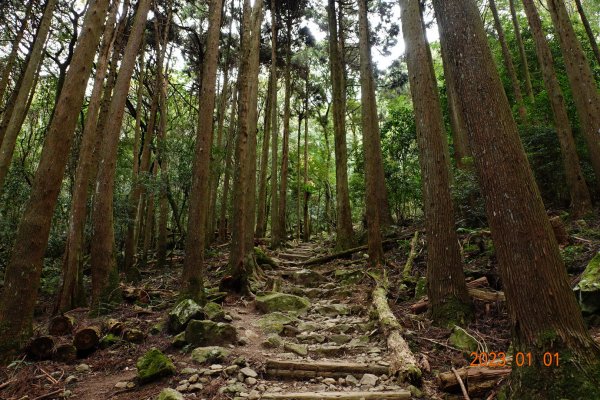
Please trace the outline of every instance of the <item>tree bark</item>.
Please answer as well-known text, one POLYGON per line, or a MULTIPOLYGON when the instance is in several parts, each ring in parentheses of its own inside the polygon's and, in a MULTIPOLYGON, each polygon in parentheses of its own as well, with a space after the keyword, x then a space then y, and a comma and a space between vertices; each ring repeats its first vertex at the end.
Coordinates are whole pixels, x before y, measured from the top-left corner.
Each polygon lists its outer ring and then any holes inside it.
POLYGON ((263 136, 260 167, 259 184, 257 206, 257 218, 255 234, 256 238, 261 238, 265 236, 267 224, 266 206, 267 204, 267 180, 268 170, 269 150, 271 131, 271 108, 273 107, 272 100, 273 81, 269 78, 263 128, 264 132, 263 136))
POLYGON ((547 3, 558 38, 572 92, 573 98, 580 120, 582 132, 587 143, 591 161, 596 177, 596 183, 600 185, 600 141, 598 137, 600 130, 600 95, 590 65, 576 36, 563 0, 548 0, 547 3))
POLYGON ((227 217, 230 200, 230 187, 232 168, 232 161, 234 150, 236 143, 237 108, 239 95, 239 85, 234 86, 234 95, 231 107, 228 131, 228 136, 225 151, 225 170, 223 184, 223 188, 220 211, 218 236, 220 241, 225 242, 228 234, 228 221, 227 217))
POLYGON ((62 282, 54 312, 64 312, 85 304, 85 296, 82 279, 83 255, 85 235, 85 225, 87 213, 87 202, 94 148, 99 133, 96 128, 104 82, 108 67, 108 59, 114 43, 114 33, 118 2, 113 2, 106 24, 99 53, 94 84, 89 103, 80 147, 74 186, 72 197, 68 236, 63 257, 62 282))
POLYGON ((381 266, 384 262, 384 256, 382 246, 381 228, 386 208, 389 214, 389 207, 381 207, 383 195, 387 201, 387 194, 378 192, 381 186, 380 180, 384 180, 381 150, 379 126, 377 120, 377 109, 370 47, 367 0, 359 0, 359 39, 360 61, 361 103, 361 113, 365 167, 365 184, 366 197, 365 202, 368 231, 368 243, 369 265, 374 266, 381 266))
POLYGON ((327 12, 328 18, 329 44, 330 69, 333 95, 333 116, 336 168, 336 202, 337 210, 336 233, 336 246, 340 251, 352 247, 353 243, 353 231, 349 196, 347 162, 346 125, 346 93, 344 67, 340 53, 340 43, 338 39, 338 22, 336 17, 335 0, 328 0, 327 12))
MULTIPOLYGON (((18 50, 31 17, 34 2, 30 1, 26 8, 25 14, 20 27, 13 41, 11 50, 3 66, 3 70, 0 79, 0 104, 1 106, 9 81, 11 72, 18 55, 18 50)), ((0 146, 2 143, 2 139, 0 136, 0 146)))
POLYGON ((525 87, 527 95, 531 103, 535 102, 534 101, 534 97, 529 68, 528 62, 522 37, 521 33, 521 29, 516 10, 515 4, 515 0, 509 0, 509 5, 514 31, 515 38, 519 51, 520 58, 522 69, 523 76, 525 80, 525 87))
POLYGON ((278 164, 279 160, 278 153, 279 132, 278 127, 278 108, 277 47, 277 23, 276 8, 277 10, 276 0, 271 0, 271 55, 270 78, 272 87, 271 98, 272 107, 271 110, 271 129, 272 133, 271 154, 271 247, 275 248, 279 247, 281 240, 281 232, 279 232, 279 199, 278 176, 278 164))
POLYGON ((10 116, 4 135, 1 141, 0 152, 0 191, 1 191, 12 160, 17 139, 19 133, 27 111, 28 98, 31 91, 34 90, 33 84, 38 66, 42 61, 44 52, 44 48, 50 28, 57 0, 48 0, 45 7, 44 13, 41 19, 27 65, 15 101, 15 105, 10 116))
POLYGON ((582 172, 572 132, 563 94, 553 66, 553 59, 550 48, 542 30, 542 22, 535 6, 532 2, 524 1, 524 7, 535 43, 538 60, 554 116, 554 122, 561 149, 567 184, 570 193, 571 205, 574 215, 581 216, 591 209, 591 200, 588 188, 582 172))
POLYGON ((427 290, 431 305, 431 316, 436 324, 448 326, 458 324, 463 325, 472 318, 473 312, 465 281, 457 234, 455 228, 454 209, 450 189, 449 154, 444 142, 446 138, 442 113, 430 49, 426 39, 423 21, 418 0, 401 0, 401 16, 403 36, 406 44, 406 57, 416 125, 422 179, 427 245, 427 290))
POLYGON ((489 5, 493 16, 495 29, 498 35, 498 39, 501 45, 503 61, 508 75, 512 85, 513 93, 515 102, 517 105, 519 114, 521 121, 525 122, 527 117, 527 112, 523 100, 523 98, 513 61, 504 33, 501 21, 499 17, 496 5, 495 0, 489 0, 489 5))
POLYGON ((219 50, 219 41, 222 13, 222 0, 212 0, 209 9, 209 27, 203 64, 201 94, 202 101, 199 109, 192 179, 192 186, 190 192, 190 202, 185 250, 184 266, 182 274, 183 291, 187 297, 204 302, 205 298, 203 283, 204 265, 203 267, 206 231, 205 231, 208 205, 201 200, 208 198, 210 178, 210 159, 213 134, 213 118, 215 102, 215 87, 217 71, 219 50))
POLYGON ((441 36, 445 36, 446 51, 453 56, 450 65, 455 76, 461 109, 466 110, 465 117, 480 185, 485 199, 486 209, 508 306, 513 335, 514 351, 531 352, 533 361, 531 368, 513 370, 512 399, 553 397, 594 398, 599 397, 598 388, 593 382, 598 379, 598 359, 600 351, 585 327, 542 201, 529 166, 514 120, 489 48, 483 24, 475 1, 453 0, 433 0, 441 36), (557 368, 546 368, 542 363, 544 352, 569 353, 557 368), (576 377, 572 373, 573 368, 581 368, 576 377), (592 379, 586 374, 596 371, 592 379))
POLYGON ((304 171, 303 178, 304 187, 303 220, 303 240, 307 243, 310 239, 310 225, 309 206, 310 192, 308 188, 308 166, 309 162, 308 151, 308 146, 309 142, 308 137, 309 109, 309 88, 310 70, 308 67, 305 84, 305 103, 304 107, 305 111, 304 138, 304 171))
POLYGON ((113 199, 118 145, 124 114, 124 109, 132 75, 145 28, 147 17, 150 7, 150 0, 140 0, 138 4, 131 30, 114 88, 108 114, 110 117, 107 121, 99 154, 100 158, 92 215, 92 222, 94 239, 91 244, 92 284, 92 309, 97 312, 104 311, 104 307, 110 308, 109 304, 118 298, 118 275, 114 251, 113 199))
POLYGON ((584 10, 582 5, 581 0, 575 0, 576 6, 582 22, 586 31, 586 33, 590 42, 591 47, 597 62, 600 66, 600 51, 597 43, 595 37, 595 35, 591 27, 584 10))
POLYGON ((281 241, 285 242, 287 238, 286 213, 287 203, 287 190, 289 162, 289 146, 290 128, 291 106, 291 92, 292 88, 291 75, 291 64, 292 18, 289 14, 286 18, 286 59, 284 77, 285 92, 284 103, 283 136, 281 167, 281 177, 279 197, 278 222, 278 236, 281 241))
MULTIPOLYGON (((32 319, 41 275, 44 253, 47 245, 52 217, 60 189, 74 135, 73 134, 84 96, 94 57, 106 16, 108 0, 91 1, 86 13, 82 30, 65 84, 45 139, 44 145, 30 196, 18 228, 10 259, 5 272, 5 281, 0 310, 0 358, 6 359, 25 342, 32 332, 32 319)), ((46 9, 52 11, 55 4, 50 0, 46 9)))
POLYGON ((232 237, 230 251, 229 266, 232 278, 231 290, 244 293, 250 293, 249 280, 255 264, 254 259, 253 244, 254 234, 253 230, 255 217, 253 206, 255 191, 254 187, 256 166, 255 160, 252 156, 256 151, 256 120, 258 73, 258 61, 260 26, 263 14, 262 5, 262 0, 256 0, 253 9, 249 0, 244 0, 244 12, 242 24, 242 55, 238 79, 239 90, 238 107, 238 128, 236 150, 236 163, 234 173, 234 185, 236 189, 233 194, 232 237))

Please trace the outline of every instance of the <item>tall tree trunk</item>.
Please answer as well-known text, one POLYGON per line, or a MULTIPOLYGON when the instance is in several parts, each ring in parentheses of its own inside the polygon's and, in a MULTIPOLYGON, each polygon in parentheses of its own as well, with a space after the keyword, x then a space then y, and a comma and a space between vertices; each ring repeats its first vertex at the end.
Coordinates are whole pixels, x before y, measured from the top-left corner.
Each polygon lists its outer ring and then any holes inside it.
POLYGON ((168 84, 166 80, 165 74, 162 74, 162 79, 159 104, 160 114, 158 141, 158 159, 161 173, 160 176, 159 206, 158 238, 157 239, 157 267, 162 268, 166 266, 168 225, 169 208, 168 199, 169 182, 168 175, 168 171, 169 165, 168 161, 166 136, 167 132, 167 120, 168 116, 167 101, 167 90, 168 84))
POLYGON ((328 0, 327 12, 328 16, 329 44, 330 67, 333 97, 333 116, 336 168, 336 200, 337 210, 336 233, 336 246, 340 251, 353 246, 353 232, 348 184, 346 132, 346 96, 344 68, 340 53, 340 43, 338 39, 338 22, 336 17, 335 0, 328 0))
POLYGON ((309 87, 310 69, 308 67, 305 84, 305 96, 304 113, 305 117, 304 132, 304 165, 303 182, 304 186, 303 219, 303 240, 306 242, 310 240, 310 227, 309 206, 310 192, 308 188, 308 165, 309 161, 308 154, 308 134, 309 112, 309 87))
POLYGON ((596 183, 600 186, 600 140, 598 140, 598 132, 600 132, 600 95, 590 65, 576 36, 563 0, 548 0, 547 3, 559 41, 574 101, 580 120, 582 131, 587 143, 591 161, 596 177, 596 183))
POLYGON ((273 83, 270 78, 268 85, 266 104, 265 110, 263 130, 264 130, 262 145, 261 157, 257 206, 256 238, 261 238, 265 236, 267 221, 266 207, 267 203, 267 183, 269 152, 271 124, 271 117, 272 97, 273 83))
MULTIPOLYGON (((149 171, 151 155, 151 145, 154 137, 160 97, 163 83, 163 68, 166 51, 168 34, 170 26, 170 16, 167 21, 166 26, 160 28, 158 19, 154 20, 155 41, 157 57, 156 66, 156 74, 149 115, 143 142, 141 158, 138 173, 135 178, 133 184, 134 189, 131 195, 129 215, 130 219, 141 217, 142 213, 137 211, 137 205, 144 203, 147 192, 144 182, 140 178, 139 171, 144 172, 149 171)), ((128 279, 136 281, 139 277, 139 273, 133 264, 136 251, 136 229, 139 225, 139 220, 135 219, 128 229, 125 243, 124 270, 128 279)), ((141 263, 142 267, 147 258, 147 254, 142 254, 141 263)))
POLYGON ((10 166, 16 144, 17 138, 26 114, 29 94, 34 88, 32 87, 38 66, 42 62, 45 43, 49 32, 54 10, 58 0, 48 0, 45 7, 45 10, 39 25, 34 42, 18 93, 15 100, 14 106, 3 137, 0 137, 0 191, 1 191, 10 166))
MULTIPOLYGON (((369 265, 374 266, 382 266, 384 262, 384 257, 382 245, 381 227, 383 223, 382 216, 385 210, 381 205, 382 198, 378 190, 382 185, 376 181, 384 179, 383 170, 379 127, 377 117, 377 109, 370 47, 367 0, 359 0, 359 39, 360 61, 361 103, 361 113, 365 167, 365 186, 366 196, 365 201, 368 230, 368 245, 369 265)), ((383 195, 387 201, 387 195, 384 190, 383 195)), ((387 209, 389 214, 389 206, 387 209)))
POLYGON ((477 172, 486 207, 511 321, 514 351, 531 352, 532 365, 525 368, 513 368, 511 394, 513 399, 579 398, 599 398, 598 377, 598 360, 600 350, 587 331, 574 295, 550 224, 532 174, 506 97, 489 48, 483 24, 475 0, 433 0, 441 35, 445 36, 448 54, 452 55, 451 67, 454 73, 461 108, 466 110, 465 117, 477 172), (549 368, 543 365, 543 352, 561 353, 560 366, 549 368), (490 110, 495 110, 491 120, 490 110))
POLYGON ((278 217, 278 236, 280 240, 285 242, 287 239, 286 216, 287 206, 287 190, 289 162, 289 147, 290 127, 291 105, 291 92, 292 88, 291 75, 291 62, 292 18, 289 14, 286 18, 286 62, 284 76, 285 91, 284 104, 283 135, 281 166, 281 170, 278 217))
MULTIPOLYGON (((30 1, 26 8, 25 14, 18 32, 13 40, 11 50, 3 66, 2 74, 0 78, 0 104, 1 106, 9 81, 11 72, 18 55, 19 48, 30 19, 31 19, 32 10, 34 2, 30 1)), ((0 138, 0 146, 2 143, 2 138, 0 138)))
POLYGON ((68 234, 63 259, 62 282, 57 301, 55 312, 64 312, 85 304, 85 296, 83 289, 82 275, 84 242, 85 238, 85 225, 87 213, 87 202, 94 148, 98 134, 97 127, 98 117, 104 82, 108 67, 108 61, 114 42, 114 33, 118 2, 113 2, 106 24, 98 59, 94 84, 88 106, 84 129, 80 147, 71 206, 68 234))
POLYGON ((597 62, 600 66, 600 51, 593 31, 588 20, 582 5, 581 0, 575 0, 576 6, 582 22, 586 31, 591 47, 597 62))
POLYGON ((401 0, 401 16, 403 36, 406 44, 406 57, 416 125, 419 150, 419 158, 423 183, 423 200, 425 215, 427 246, 427 289, 432 319, 439 325, 451 326, 457 323, 463 325, 472 318, 473 312, 465 281, 457 234, 455 228, 454 210, 450 191, 449 156, 447 147, 444 143, 446 138, 442 113, 432 59, 426 36, 419 4, 419 0, 401 0))
POLYGON ((561 148, 567 184, 569 189, 573 214, 579 217, 591 209, 591 200, 588 188, 581 169, 579 160, 562 91, 553 66, 553 59, 550 48, 543 33, 541 19, 534 4, 529 1, 523 1, 524 7, 535 43, 537 56, 553 113, 555 126, 561 148))
POLYGON ((221 93, 218 111, 218 118, 216 144, 218 151, 217 163, 212 164, 211 173, 210 194, 211 192, 209 214, 207 221, 208 226, 207 231, 208 236, 205 244, 207 246, 215 240, 215 232, 217 228, 217 216, 216 207, 219 183, 223 170, 222 166, 225 159, 225 155, 226 139, 223 134, 224 132, 225 114, 227 113, 227 106, 229 99, 230 93, 233 93, 232 86, 230 82, 230 73, 232 61, 231 49, 232 26, 234 18, 234 8, 235 4, 233 0, 231 3, 230 20, 226 53, 224 59, 224 64, 223 89, 221 93))
POLYGON ((242 55, 238 79, 239 92, 238 107, 238 126, 236 150, 236 163, 234 173, 234 185, 236 189, 233 193, 232 235, 229 264, 232 278, 229 288, 242 293, 250 293, 249 280, 255 264, 253 253, 253 236, 254 218, 253 199, 249 198, 255 196, 255 189, 254 185, 256 164, 252 156, 256 149, 256 120, 258 72, 258 54, 259 48, 260 26, 262 19, 262 0, 256 0, 253 10, 250 4, 250 0, 244 0, 244 12, 242 26, 242 55))
POLYGON ((301 164, 301 149, 302 127, 302 122, 303 116, 301 112, 298 117, 297 136, 297 149, 296 172, 296 195, 297 199, 296 208, 296 239, 299 243, 301 235, 302 214, 301 199, 301 189, 302 187, 300 178, 302 173, 301 164))
POLYGON ((213 118, 215 103, 215 87, 218 63, 219 47, 219 41, 222 13, 222 0, 211 0, 209 11, 209 27, 203 64, 201 94, 201 102, 198 117, 192 179, 192 186, 190 192, 190 201, 184 263, 182 275, 183 291, 187 297, 201 301, 205 300, 203 281, 204 267, 205 231, 208 208, 206 203, 201 200, 206 199, 209 191, 211 146, 213 135, 213 118))
POLYGON ((114 251, 113 199, 118 147, 126 100, 131 78, 142 39, 150 6, 151 0, 139 0, 131 30, 114 88, 113 94, 109 109, 109 115, 104 132, 104 136, 100 149, 100 159, 92 215, 92 222, 94 239, 91 244, 92 284, 92 309, 99 312, 104 311, 104 307, 110 308, 109 304, 118 298, 118 276, 114 251))
MULTIPOLYGON (((148 261, 149 253, 152 243, 155 223, 155 190, 147 191, 143 200, 145 200, 145 219, 144 228, 142 232, 142 253, 140 263, 142 266, 146 266, 148 261)), ((155 162, 151 163, 149 173, 149 177, 152 181, 156 180, 157 171, 158 167, 156 159, 155 162)))
POLYGON ((278 131, 278 108, 277 47, 277 32, 276 0, 271 0, 271 55, 270 78, 272 87, 271 98, 271 129, 272 133, 271 154, 271 246, 275 248, 279 247, 281 240, 281 232, 279 232, 279 199, 278 176, 278 164, 279 160, 278 155, 279 129, 278 131))
MULTIPOLYGON (((44 253, 47 245, 52 217, 60 189, 69 154, 80 109, 83 102, 86 86, 92 67, 92 63, 103 27, 109 0, 97 0, 90 3, 84 19, 82 33, 77 44, 71 66, 67 74, 67 79, 46 136, 31 192, 18 228, 10 259, 5 271, 5 281, 0 304, 0 358, 7 359, 13 351, 21 347, 32 333, 32 319, 41 275, 44 253)), ((54 8, 54 3, 50 0, 47 4, 47 10, 54 8)))
POLYGON ((523 76, 525 80, 525 87, 527 95, 532 103, 534 102, 534 97, 530 75, 528 62, 523 41, 521 34, 521 29, 517 15, 515 4, 515 0, 509 0, 509 4, 516 42, 519 49, 519 52, 522 69, 523 76))
POLYGON ((499 17, 496 5, 495 0, 489 0, 489 5, 493 16, 495 29, 498 35, 498 39, 501 45, 503 61, 508 75, 512 85, 513 93, 521 121, 525 122, 527 117, 527 112, 523 100, 523 98, 513 61, 504 33, 501 21, 499 17))
POLYGON ((227 217, 230 200, 230 185, 232 169, 232 160, 236 141, 237 109, 239 93, 239 84, 234 87, 234 94, 230 114, 228 132, 228 136, 225 151, 225 168, 221 203, 219 221, 219 228, 218 232, 219 240, 223 242, 227 241, 228 221, 227 217))

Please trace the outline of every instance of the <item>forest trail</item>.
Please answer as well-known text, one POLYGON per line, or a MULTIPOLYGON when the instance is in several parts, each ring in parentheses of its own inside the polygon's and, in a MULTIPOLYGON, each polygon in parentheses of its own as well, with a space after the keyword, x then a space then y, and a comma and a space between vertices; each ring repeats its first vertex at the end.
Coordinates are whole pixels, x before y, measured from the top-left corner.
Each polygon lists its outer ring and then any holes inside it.
POLYGON ((262 314, 253 307, 243 310, 230 310, 238 331, 243 332, 248 341, 247 345, 240 349, 246 352, 256 352, 262 356, 261 379, 249 394, 251 398, 280 399, 319 399, 328 398, 351 399, 410 399, 410 393, 395 382, 393 377, 388 376, 389 362, 384 338, 378 330, 375 323, 369 319, 369 309, 363 305, 369 292, 355 287, 349 289, 332 278, 336 271, 326 267, 324 273, 302 267, 302 263, 319 255, 319 250, 314 243, 302 243, 276 253, 275 258, 281 266, 276 270, 265 271, 267 280, 277 292, 301 296, 310 299, 310 306, 307 310, 289 318, 289 323, 279 325, 289 314, 275 312, 281 319, 269 319, 270 314, 262 314))

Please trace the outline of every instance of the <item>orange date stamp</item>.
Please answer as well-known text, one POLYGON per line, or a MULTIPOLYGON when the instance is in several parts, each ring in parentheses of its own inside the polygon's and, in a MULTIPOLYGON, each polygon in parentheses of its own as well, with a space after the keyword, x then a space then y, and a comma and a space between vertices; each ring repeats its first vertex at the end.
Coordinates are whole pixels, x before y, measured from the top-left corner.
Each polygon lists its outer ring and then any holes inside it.
MULTIPOLYGON (((525 367, 532 366, 535 360, 531 352, 518 352, 514 354, 514 357, 509 357, 503 352, 471 352, 470 357, 471 361, 468 367, 481 367, 500 368, 513 366, 520 367, 525 367)), ((545 352, 542 357, 542 364, 546 367, 558 367, 560 362, 560 357, 558 353, 545 352)))

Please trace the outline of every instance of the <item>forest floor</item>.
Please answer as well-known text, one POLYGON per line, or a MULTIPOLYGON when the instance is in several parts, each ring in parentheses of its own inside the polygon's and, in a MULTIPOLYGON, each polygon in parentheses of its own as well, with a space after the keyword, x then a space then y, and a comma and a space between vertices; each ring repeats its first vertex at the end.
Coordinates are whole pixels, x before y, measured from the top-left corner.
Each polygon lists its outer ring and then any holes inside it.
MULTIPOLYGON (((169 269, 157 270, 151 263, 142 271, 143 279, 136 285, 122 287, 128 300, 107 315, 96 318, 89 317, 87 308, 70 311, 76 322, 74 331, 85 326, 105 327, 107 319, 115 319, 144 333, 144 340, 136 344, 123 340, 68 363, 33 360, 24 355, 9 366, 0 370, 0 399, 56 399, 68 397, 86 400, 115 399, 155 399, 164 388, 178 389, 186 399, 281 398, 285 393, 312 392, 315 398, 325 398, 326 393, 355 393, 357 398, 463 399, 458 387, 442 392, 437 374, 466 367, 470 364, 470 350, 457 348, 450 339, 453 330, 433 326, 423 309, 416 311, 423 303, 417 277, 425 275, 425 252, 423 235, 411 246, 414 228, 406 228, 397 235, 392 249, 387 252, 389 289, 388 302, 404 329, 402 334, 409 344, 423 372, 422 382, 400 383, 383 371, 390 365, 385 336, 378 326, 370 298, 378 276, 367 269, 364 254, 359 251, 349 257, 309 267, 302 263, 329 252, 331 243, 313 241, 309 243, 290 242, 287 248, 274 252, 265 250, 278 264, 277 268, 265 269, 258 289, 299 295, 310 299, 309 310, 293 315, 281 326, 265 319, 252 298, 227 295, 222 305, 237 331, 238 343, 223 346, 231 352, 224 359, 206 364, 195 362, 190 355, 192 348, 174 346, 172 336, 164 330, 156 331, 151 328, 166 320, 168 312, 176 305, 182 257, 180 253, 172 254, 169 269), (170 357, 178 371, 173 375, 143 385, 136 378, 136 361, 151 348, 158 348, 170 357), (296 363, 315 366, 330 362, 359 365, 367 369, 362 372, 312 375, 295 370, 278 372, 273 363, 281 366, 296 363), (413 252, 412 280, 402 280, 402 272, 412 246, 413 252)), ((462 327, 477 351, 506 352, 510 344, 510 332, 505 303, 501 300, 484 301, 475 299, 476 317, 474 322, 462 327)), ((460 232, 467 281, 483 280, 484 290, 496 294, 501 288, 489 232, 481 229, 460 232)), ((586 264, 600 249, 600 224, 596 221, 571 221, 566 225, 569 237, 561 249, 574 284, 586 264)), ((227 268, 227 245, 211 249, 207 262, 209 286, 217 287, 227 268)), ((36 335, 46 334, 52 303, 51 296, 44 296, 36 313, 36 335)), ((472 398, 492 399, 504 379, 499 376, 481 392, 470 393, 472 398)), ((592 328, 592 334, 600 343, 600 329, 592 328)))

